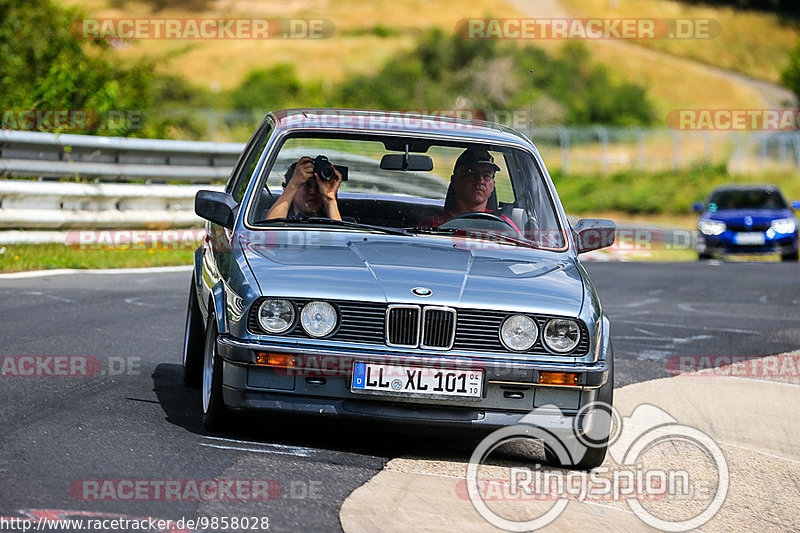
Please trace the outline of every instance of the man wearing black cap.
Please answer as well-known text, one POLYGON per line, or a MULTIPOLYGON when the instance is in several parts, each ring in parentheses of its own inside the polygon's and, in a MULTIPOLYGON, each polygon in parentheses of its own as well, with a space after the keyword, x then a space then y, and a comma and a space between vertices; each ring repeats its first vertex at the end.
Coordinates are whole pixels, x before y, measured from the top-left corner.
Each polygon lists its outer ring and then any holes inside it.
POLYGON ((455 217, 466 213, 477 212, 491 212, 496 206, 487 206, 494 190, 494 181, 495 173, 501 169, 495 164, 492 156, 485 150, 474 148, 469 148, 462 153, 456 161, 444 205, 444 209, 441 214, 429 216, 420 221, 419 226, 424 227, 437 227, 455 217))

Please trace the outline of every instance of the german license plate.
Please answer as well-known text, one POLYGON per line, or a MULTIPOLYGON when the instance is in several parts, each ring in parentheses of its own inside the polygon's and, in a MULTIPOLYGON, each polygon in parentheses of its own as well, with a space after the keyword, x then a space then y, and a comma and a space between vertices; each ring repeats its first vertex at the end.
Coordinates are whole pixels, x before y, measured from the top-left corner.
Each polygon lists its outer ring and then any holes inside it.
POLYGON ((765 242, 765 237, 763 232, 748 232, 744 233, 736 233, 734 236, 734 240, 736 244, 743 245, 763 245, 765 242))
POLYGON ((450 369, 434 367, 423 367, 392 365, 363 362, 355 362, 353 368, 353 375, 351 388, 354 392, 371 391, 376 391, 399 395, 425 395, 448 396, 482 397, 483 369, 450 369))

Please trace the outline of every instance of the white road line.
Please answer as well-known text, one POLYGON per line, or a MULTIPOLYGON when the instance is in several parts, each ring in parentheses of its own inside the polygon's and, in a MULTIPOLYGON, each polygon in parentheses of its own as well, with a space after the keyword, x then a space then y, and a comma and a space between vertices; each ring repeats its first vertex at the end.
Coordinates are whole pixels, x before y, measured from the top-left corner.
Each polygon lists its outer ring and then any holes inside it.
POLYGON ((136 298, 125 298, 124 301, 127 304, 139 306, 143 307, 158 308, 163 308, 164 306, 160 304, 155 304, 138 301, 144 297, 138 297, 136 298))
POLYGON ((658 338, 650 336, 637 336, 633 335, 629 336, 619 335, 614 335, 612 340, 638 340, 654 342, 664 342, 665 337, 658 337, 658 338))
POLYGON ((194 268, 190 265, 182 265, 178 266, 156 267, 132 268, 108 269, 60 269, 31 271, 8 273, 0 274, 0 280, 5 279, 20 279, 42 277, 61 275, 84 274, 102 274, 106 275, 152 273, 187 272, 194 268))
POLYGON ((73 303, 76 301, 71 299, 58 296, 51 294, 52 291, 47 291, 45 292, 41 291, 27 291, 22 293, 25 295, 36 296, 43 296, 60 301, 69 303, 73 303))
POLYGON ((731 443, 724 441, 719 440, 715 440, 716 444, 721 444, 749 451, 758 454, 790 462, 797 464, 800 464, 800 461, 777 455, 761 451, 751 448, 744 446, 731 443))
POLYGON ((248 445, 252 446, 301 454, 309 455, 318 451, 318 450, 312 448, 278 444, 249 441, 208 436, 203 439, 232 443, 238 445, 248 445))
POLYGON ((197 443, 201 446, 219 449, 221 449, 259 453, 277 454, 307 457, 311 455, 310 453, 302 451, 287 451, 272 449, 256 448, 242 447, 223 445, 219 445, 211 443, 202 443, 197 443))
POLYGON ((617 307, 629 308, 645 306, 651 304, 660 302, 662 300, 659 298, 648 298, 640 301, 623 304, 618 305, 617 307))
POLYGON ((617 322, 655 326, 671 327, 681 329, 691 329, 713 331, 727 332, 745 334, 759 334, 762 333, 758 331, 730 328, 726 328, 691 325, 685 325, 647 321, 631 320, 620 319, 612 317, 612 321, 617 322))

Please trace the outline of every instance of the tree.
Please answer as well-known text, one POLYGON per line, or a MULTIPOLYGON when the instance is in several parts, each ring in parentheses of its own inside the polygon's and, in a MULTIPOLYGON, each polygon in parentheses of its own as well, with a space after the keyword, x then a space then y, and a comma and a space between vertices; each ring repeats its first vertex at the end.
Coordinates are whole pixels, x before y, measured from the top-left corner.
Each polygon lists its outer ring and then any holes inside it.
MULTIPOLYGON (((0 0, 0 108, 6 111, 46 110, 64 112, 87 111, 92 118, 81 124, 78 133, 95 133, 101 129, 114 128, 109 133, 124 135, 140 130, 144 125, 124 120, 110 125, 107 120, 111 112, 128 117, 134 112, 141 119, 152 99, 151 83, 155 76, 151 63, 141 61, 128 68, 119 67, 109 59, 110 45, 104 41, 85 40, 70 31, 81 16, 80 10, 73 8, 63 8, 48 0, 0 0)), ((31 129, 53 129, 46 125, 35 123, 31 129)))

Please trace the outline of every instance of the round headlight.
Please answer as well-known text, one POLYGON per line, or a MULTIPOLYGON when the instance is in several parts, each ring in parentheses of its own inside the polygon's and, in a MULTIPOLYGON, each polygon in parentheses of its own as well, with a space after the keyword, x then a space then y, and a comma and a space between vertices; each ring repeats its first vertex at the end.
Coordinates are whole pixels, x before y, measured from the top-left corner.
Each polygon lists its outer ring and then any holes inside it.
POLYGON ((559 352, 569 352, 577 346, 580 340, 580 329, 578 325, 574 320, 560 319, 550 319, 545 326, 543 338, 548 347, 554 351, 559 352))
POLYGON ((313 301, 305 304, 301 312, 301 325, 308 335, 315 337, 323 337, 329 334, 336 327, 337 321, 337 314, 335 309, 330 303, 319 301, 313 301))
POLYGON ((267 332, 273 334, 283 333, 291 327, 294 322, 295 316, 295 310, 293 305, 289 301, 281 299, 267 299, 259 306, 258 313, 258 323, 267 332))
POLYGON ((522 315, 514 315, 507 318, 501 326, 500 335, 501 340, 508 349, 515 351, 524 351, 530 349, 534 344, 538 336, 538 328, 535 321, 530 317, 522 315))

